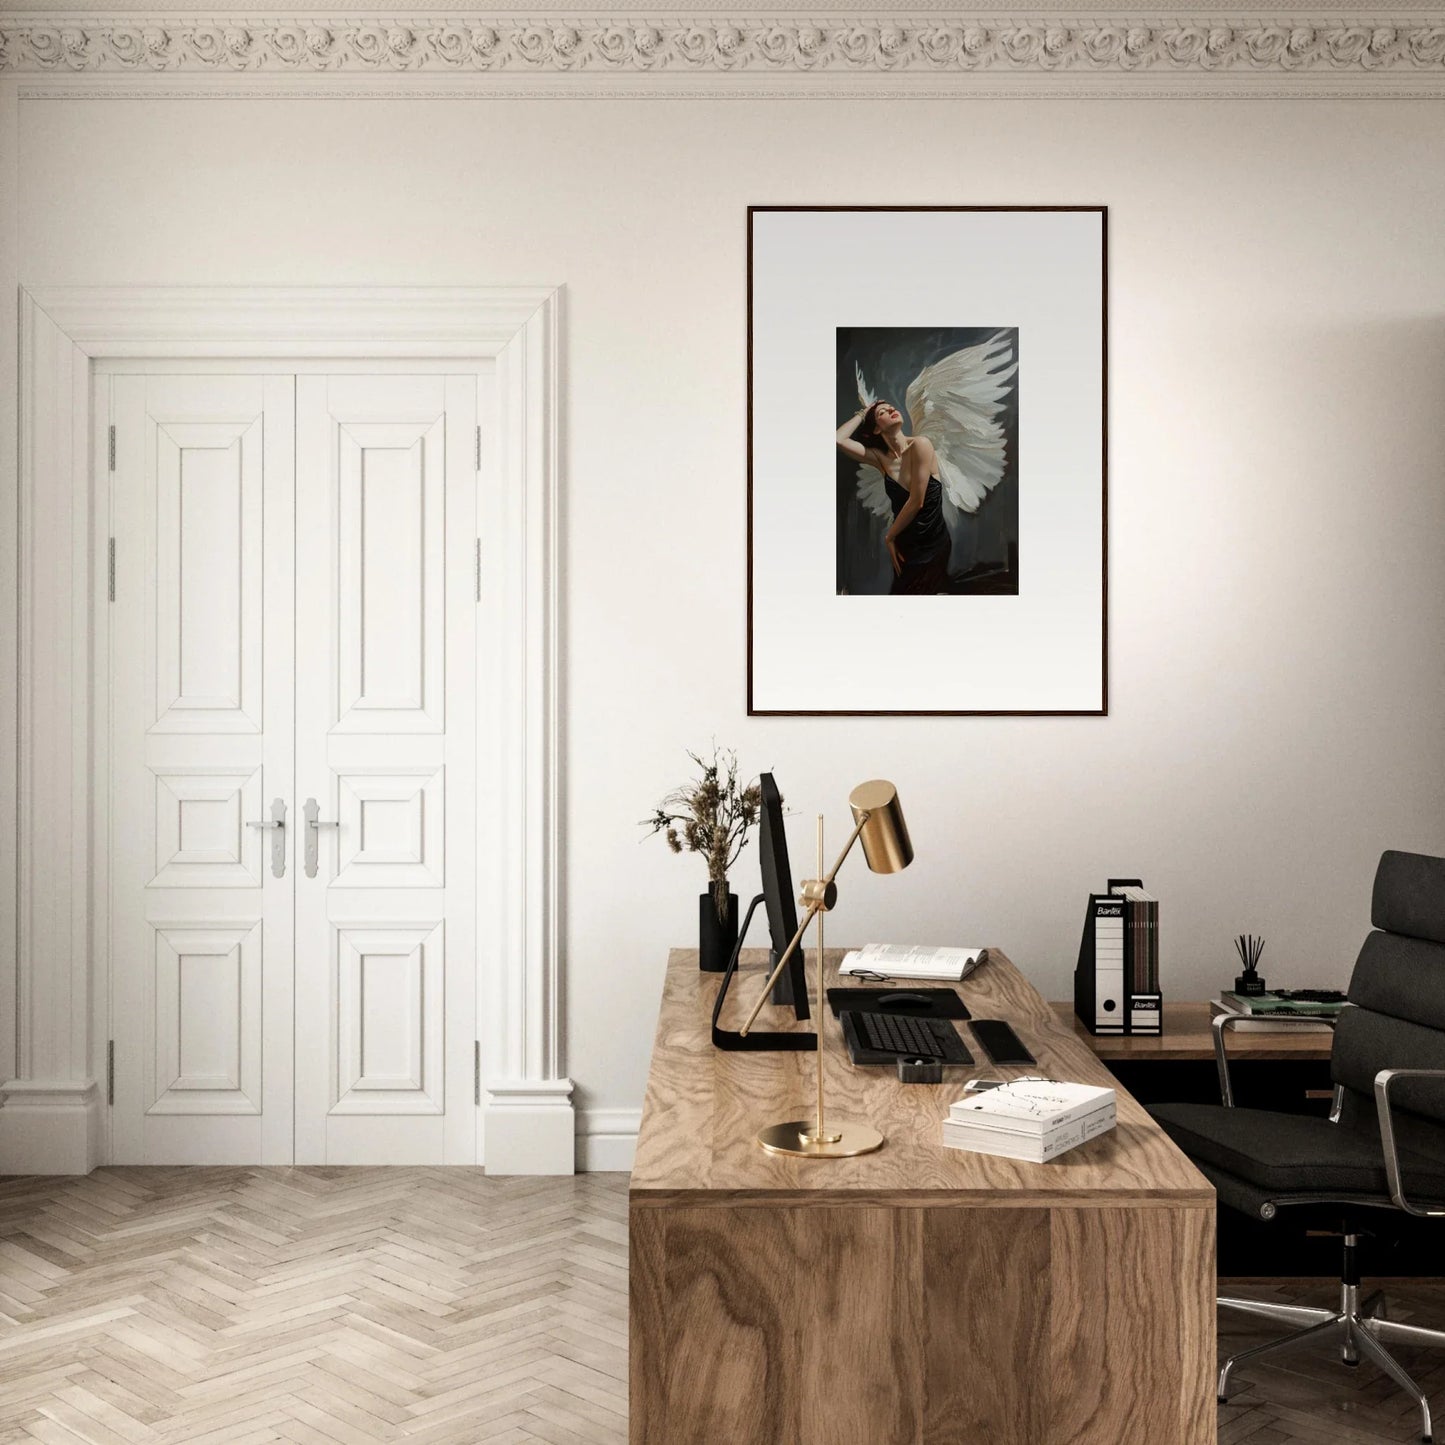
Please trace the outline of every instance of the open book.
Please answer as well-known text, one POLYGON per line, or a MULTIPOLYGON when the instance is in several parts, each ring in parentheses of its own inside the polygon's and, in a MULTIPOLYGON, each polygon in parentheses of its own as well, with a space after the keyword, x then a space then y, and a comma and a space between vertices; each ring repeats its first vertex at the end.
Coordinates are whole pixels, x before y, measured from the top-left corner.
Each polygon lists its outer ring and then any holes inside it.
POLYGON ((985 949, 868 944, 864 948, 847 952, 840 966, 840 975, 876 974, 886 978, 908 978, 959 982, 988 957, 985 949))

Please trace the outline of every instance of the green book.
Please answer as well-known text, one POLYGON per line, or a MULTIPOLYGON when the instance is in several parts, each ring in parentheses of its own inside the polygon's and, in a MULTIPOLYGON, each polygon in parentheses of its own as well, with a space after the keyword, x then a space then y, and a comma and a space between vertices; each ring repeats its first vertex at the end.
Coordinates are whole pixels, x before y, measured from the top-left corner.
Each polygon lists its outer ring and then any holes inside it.
POLYGON ((1341 1003, 1306 1001, 1283 998, 1273 993, 1249 996, 1242 995, 1232 992, 1221 992, 1220 999, 1222 1004, 1237 1012, 1254 1015, 1277 1015, 1328 1018, 1336 1017, 1345 1005, 1341 1003))

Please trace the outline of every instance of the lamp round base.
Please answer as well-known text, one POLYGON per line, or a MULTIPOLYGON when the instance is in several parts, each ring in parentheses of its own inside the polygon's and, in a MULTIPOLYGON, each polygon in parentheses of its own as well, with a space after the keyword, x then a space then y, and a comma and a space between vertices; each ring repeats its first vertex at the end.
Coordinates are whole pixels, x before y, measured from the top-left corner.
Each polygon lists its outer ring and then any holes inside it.
POLYGON ((869 1125, 829 1121, 827 1126, 831 1137, 825 1140, 814 1140, 812 1136, 817 1120, 805 1119, 771 1125, 758 1133, 757 1142, 765 1151, 776 1154, 813 1158, 835 1158, 854 1157, 875 1151, 883 1145, 884 1137, 869 1125))

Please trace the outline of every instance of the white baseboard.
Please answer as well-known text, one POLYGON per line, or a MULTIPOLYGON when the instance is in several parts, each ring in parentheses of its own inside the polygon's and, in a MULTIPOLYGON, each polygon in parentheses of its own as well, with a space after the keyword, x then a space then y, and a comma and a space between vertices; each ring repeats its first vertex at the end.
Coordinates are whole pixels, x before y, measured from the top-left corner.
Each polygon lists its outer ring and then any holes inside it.
POLYGON ((72 1081, 13 1080, 0 1088, 0 1175, 60 1175, 87 1174, 99 1164, 102 1116, 100 1091, 94 1080, 72 1081))
MULTIPOLYGON (((486 1168, 490 1174, 565 1174, 575 1172, 628 1172, 632 1167, 641 1119, 641 1109, 598 1109, 576 1112, 570 1102, 570 1083, 558 1089, 498 1086, 490 1094, 486 1116, 486 1168)), ((56 1084, 16 1080, 0 1088, 0 1175, 87 1174, 100 1163, 101 1109, 100 1091, 94 1081, 56 1084)))
POLYGON ((539 1082, 488 1082, 484 1128, 486 1173, 493 1175, 541 1175, 572 1174, 576 1169, 575 1112, 571 1101, 572 1081, 564 1079, 539 1082))
POLYGON ((641 1109, 594 1109, 580 1112, 578 1117, 577 1150, 577 1170, 584 1172, 630 1172, 634 1159, 641 1118, 641 1109))

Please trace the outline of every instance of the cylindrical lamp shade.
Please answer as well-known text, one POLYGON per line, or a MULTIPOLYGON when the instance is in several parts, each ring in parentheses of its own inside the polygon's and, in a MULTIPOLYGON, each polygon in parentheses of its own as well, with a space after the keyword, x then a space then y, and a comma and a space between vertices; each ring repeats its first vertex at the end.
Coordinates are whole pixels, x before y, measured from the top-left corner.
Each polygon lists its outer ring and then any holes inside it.
POLYGON ((905 869, 913 860, 914 852, 894 784, 883 780, 873 780, 858 785, 852 792, 849 800, 855 823, 862 823, 860 838, 869 868, 877 873, 893 873, 905 869))

